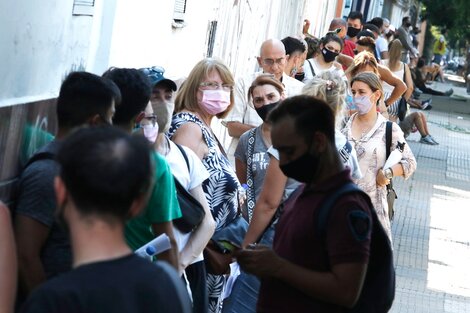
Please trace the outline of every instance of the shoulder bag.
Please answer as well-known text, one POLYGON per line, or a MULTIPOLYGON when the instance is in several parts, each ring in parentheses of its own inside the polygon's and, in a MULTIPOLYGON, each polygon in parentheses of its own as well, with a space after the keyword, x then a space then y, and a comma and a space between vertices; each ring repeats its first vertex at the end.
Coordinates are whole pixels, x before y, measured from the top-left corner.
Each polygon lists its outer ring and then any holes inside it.
MULTIPOLYGON (((183 216, 177 219, 173 220, 173 223, 177 229, 184 233, 188 233, 191 232, 198 227, 201 223, 205 216, 205 211, 203 207, 198 200, 195 199, 181 184, 175 177, 174 180, 177 192, 177 197, 180 208, 183 216)), ((190 172, 190 168, 188 158, 184 150, 180 145, 176 144, 184 158, 189 172, 190 172)))
MULTIPOLYGON (((386 186, 387 188, 387 196, 388 210, 389 220, 392 221, 394 217, 394 202, 396 198, 397 200, 397 195, 393 187, 393 183, 392 179, 390 179, 390 183, 386 186)), ((387 120, 386 127, 386 131, 385 135, 386 139, 386 158, 387 160, 389 156, 391 151, 392 137, 392 122, 388 121, 387 120)))

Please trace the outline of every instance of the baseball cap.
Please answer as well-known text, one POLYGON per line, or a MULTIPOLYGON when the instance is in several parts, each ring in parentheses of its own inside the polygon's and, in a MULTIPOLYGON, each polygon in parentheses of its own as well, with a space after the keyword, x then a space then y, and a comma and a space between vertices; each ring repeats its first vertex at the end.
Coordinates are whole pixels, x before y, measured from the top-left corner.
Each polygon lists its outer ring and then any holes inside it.
POLYGON ((151 67, 139 69, 150 79, 151 84, 153 88, 156 84, 162 83, 166 83, 173 91, 177 91, 177 87, 176 83, 172 80, 165 78, 164 75, 165 70, 163 67, 159 66, 155 66, 151 67))

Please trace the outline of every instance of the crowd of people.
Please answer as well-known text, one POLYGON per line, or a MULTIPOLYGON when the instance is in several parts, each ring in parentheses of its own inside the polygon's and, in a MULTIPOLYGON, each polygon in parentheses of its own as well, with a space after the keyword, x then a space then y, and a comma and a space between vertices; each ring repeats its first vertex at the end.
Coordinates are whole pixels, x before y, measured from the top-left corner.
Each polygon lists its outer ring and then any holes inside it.
POLYGON ((386 312, 392 304, 394 294, 374 280, 376 268, 382 268, 374 255, 378 248, 392 250, 392 236, 387 187, 396 177, 409 178, 418 166, 406 139, 416 128, 421 135, 420 142, 432 145, 438 144, 428 129, 425 115, 420 111, 409 112, 401 119, 399 109, 401 99, 422 110, 431 109, 430 101, 413 99, 416 87, 424 93, 438 94, 426 86, 425 62, 419 55, 410 32, 410 17, 403 18, 403 25, 395 31, 388 20, 378 17, 365 22, 360 12, 351 12, 346 20, 337 18, 331 21, 329 32, 319 39, 308 34, 264 41, 259 49, 259 71, 235 78, 230 69, 221 59, 206 58, 197 63, 180 86, 164 76, 165 70, 158 66, 140 69, 110 68, 101 76, 85 72, 72 72, 62 84, 57 102, 58 131, 54 140, 35 153, 22 170, 11 225, 9 210, 0 202, 0 219, 3 242, 0 248, 0 262, 4 275, 0 285, 0 306, 2 312, 235 312, 342 312, 346 307, 359 312, 386 312), (164 233, 168 237, 170 248, 155 256, 148 251, 152 263, 132 253, 164 233), (179 226, 191 213, 182 201, 183 194, 199 203, 203 214, 189 231, 179 226), (214 255, 207 250, 212 242, 231 260, 230 271, 216 271, 214 255), (214 119, 220 119, 233 140, 224 148, 213 129, 214 119), (390 151, 399 157, 389 166, 385 166, 390 151))

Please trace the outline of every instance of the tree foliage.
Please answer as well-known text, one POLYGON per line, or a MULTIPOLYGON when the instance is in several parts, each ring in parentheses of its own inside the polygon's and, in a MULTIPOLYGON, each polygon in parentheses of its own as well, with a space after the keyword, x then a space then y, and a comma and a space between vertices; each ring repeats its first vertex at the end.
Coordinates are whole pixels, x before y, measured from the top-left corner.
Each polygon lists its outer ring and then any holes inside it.
POLYGON ((447 28, 449 31, 449 37, 453 43, 457 42, 464 43, 470 41, 470 23, 468 17, 470 17, 470 0, 421 0, 425 7, 424 14, 432 25, 447 28))

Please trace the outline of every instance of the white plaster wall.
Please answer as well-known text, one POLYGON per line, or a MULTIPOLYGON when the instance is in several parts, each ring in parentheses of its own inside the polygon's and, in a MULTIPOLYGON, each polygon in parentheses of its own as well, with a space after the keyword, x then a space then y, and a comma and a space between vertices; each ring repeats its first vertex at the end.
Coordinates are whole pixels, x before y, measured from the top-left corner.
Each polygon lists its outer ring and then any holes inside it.
POLYGON ((72 9, 73 1, 55 0, 44 0, 40 2, 25 0, 18 0, 14 1, 0 1, 0 107, 5 106, 56 97, 63 77, 72 69, 87 64, 89 41, 93 18, 88 16, 72 16, 72 9))
POLYGON ((305 10, 304 14, 304 18, 310 20, 311 24, 309 31, 309 33, 319 38, 323 37, 328 31, 331 20, 335 17, 335 13, 337 2, 336 0, 306 0, 305 10))
POLYGON ((194 65, 205 56, 206 48, 206 35, 209 21, 214 15, 214 5, 218 2, 207 0, 187 1, 186 20, 186 27, 178 29, 172 28, 174 1, 139 0, 138 2, 131 0, 119 0, 117 4, 109 61, 109 66, 126 67, 143 67, 157 65, 163 66, 166 70, 166 76, 176 78, 187 75, 194 65))

